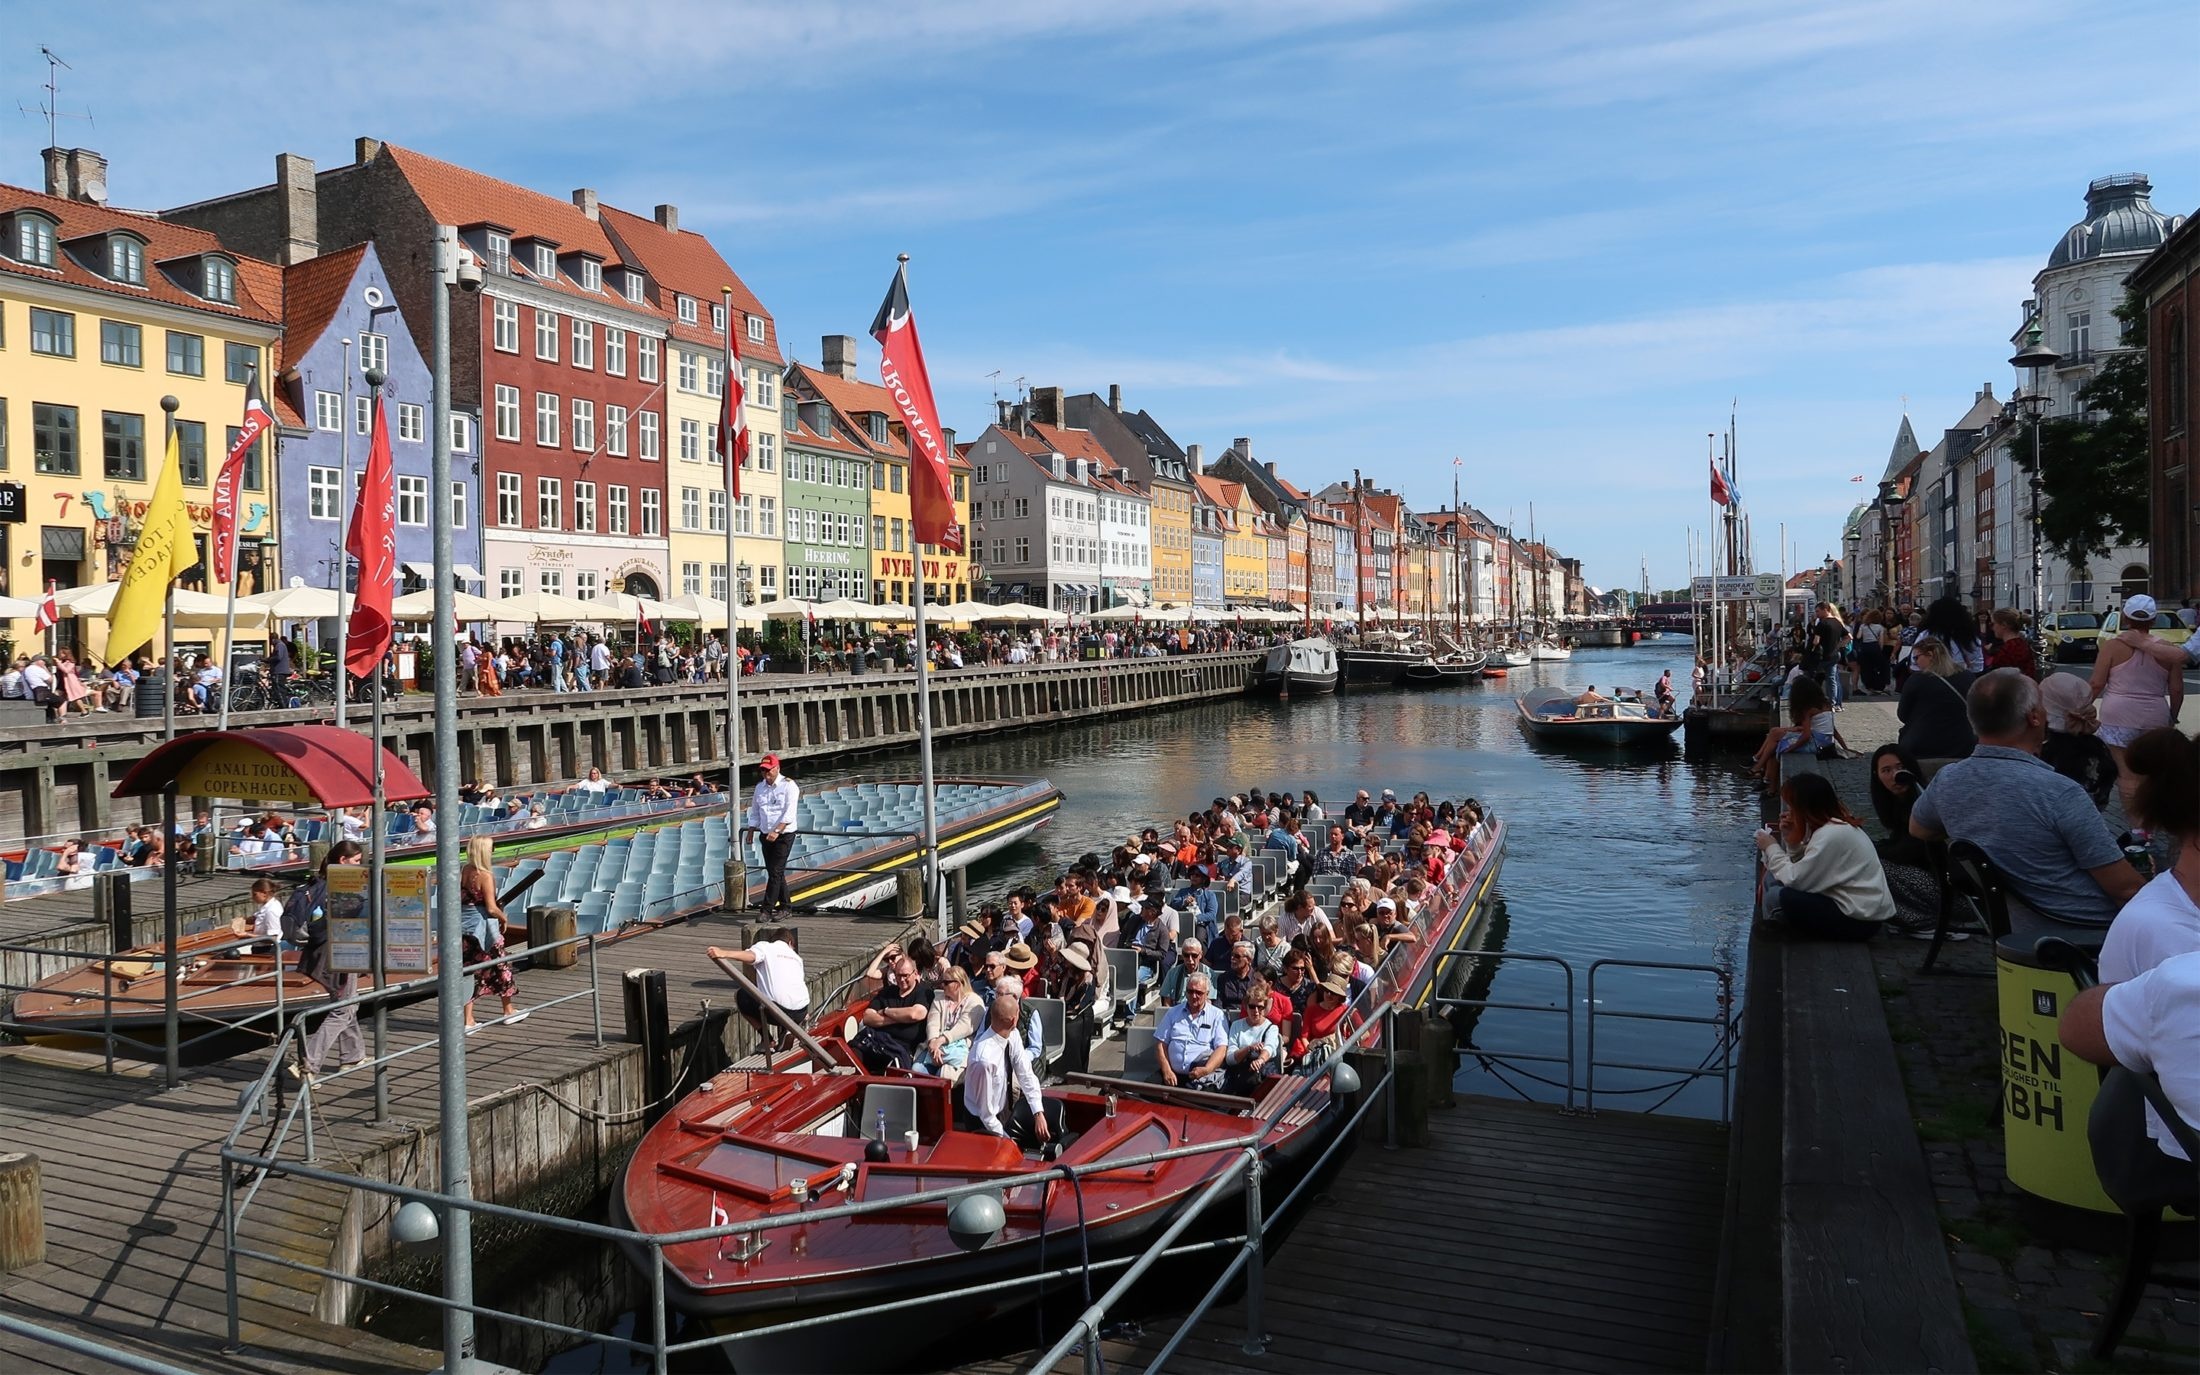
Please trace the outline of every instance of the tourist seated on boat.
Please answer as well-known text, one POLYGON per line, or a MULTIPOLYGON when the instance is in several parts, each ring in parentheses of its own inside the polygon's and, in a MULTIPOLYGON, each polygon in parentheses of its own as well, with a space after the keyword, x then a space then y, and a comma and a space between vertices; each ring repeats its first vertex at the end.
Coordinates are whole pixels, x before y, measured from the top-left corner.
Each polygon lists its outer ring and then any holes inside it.
POLYGON ((1021 992, 1026 996, 1036 996, 1040 986, 1039 961, 1036 952, 1023 940, 1012 944, 1003 952, 1009 977, 1016 979, 1022 984, 1021 992))
POLYGON ((1212 970, 1220 970, 1227 965, 1232 947, 1242 940, 1247 940, 1243 913, 1234 911, 1224 917, 1219 928, 1209 940, 1205 954, 1207 966, 1212 970))
POLYGON ((1171 1006, 1156 1027, 1157 1061, 1163 1083, 1210 1089, 1221 1087, 1221 1072, 1228 1046, 1228 1018, 1213 1005, 1213 981, 1205 969, 1189 970, 1181 1001, 1171 1006))
POLYGON ((1239 939, 1233 943, 1215 978, 1214 996, 1219 1006, 1234 1007, 1241 1001, 1244 990, 1258 976, 1254 969, 1254 943, 1247 939, 1239 939))
POLYGON ((1227 1029, 1228 1044, 1225 1056, 1223 1084, 1225 1091, 1251 1097, 1260 1097, 1265 1077, 1281 1072, 1281 1031, 1269 1015, 1271 992, 1267 981, 1256 976, 1248 982, 1236 1001, 1238 1011, 1227 1029))
POLYGON ((1367 790, 1361 789, 1356 793, 1353 801, 1346 806, 1342 814, 1342 820, 1347 827, 1358 831, 1374 823, 1376 812, 1367 790))
POLYGON ((2141 876, 2128 862, 2082 786, 2051 769, 2038 755, 2046 734, 2046 716, 2038 685, 2015 670, 1998 670, 1980 677, 1968 696, 1968 719, 1979 743, 1968 757, 1946 764, 1935 774, 1911 809, 1910 832, 1923 839, 1969 840, 1981 848, 2005 877, 2013 895, 2043 914, 2067 922, 2106 926, 2142 885, 2141 876))
POLYGON ((1338 1046, 1351 1029, 1352 988, 1345 974, 1332 970, 1309 987, 1309 998, 1299 1015, 1297 1031, 1288 1046, 1289 1060, 1303 1072, 1317 1068, 1338 1046))
POLYGON ((2086 680, 2074 674, 2053 673, 2041 680, 2042 701, 2047 713, 2047 734, 2039 754, 2056 772, 2080 784, 2098 808, 2104 808, 2116 788, 2120 771, 2112 752, 2100 736, 2098 711, 2086 680))
POLYGON ((891 1068, 909 1069, 923 1044, 934 990, 922 982, 916 966, 898 942, 889 942, 868 966, 863 977, 868 1002, 860 1019, 861 1026, 852 1046, 868 1071, 877 1075, 891 1068))
POLYGON ((1027 1048, 1035 1059, 1042 1056, 1044 1033, 1038 1013, 1022 992, 1023 982, 1020 976, 1011 973, 1001 977, 991 989, 994 996, 1013 996, 1019 1000, 1018 1026, 1027 1048))
POLYGON ((1159 987, 1173 962, 1172 957, 1179 945, 1178 934, 1179 917, 1175 909, 1164 903, 1150 909, 1133 937, 1132 948, 1136 951, 1141 970, 1152 984, 1159 987))
POLYGON ((1415 838, 1407 841, 1403 876, 1419 875, 1431 883, 1440 881, 1449 863, 1450 855, 1448 848, 1432 849, 1425 838, 1415 838))
POLYGON ((1351 927, 1349 947, 1340 953, 1352 957, 1352 966, 1350 975, 1355 995, 1375 978, 1376 967, 1382 963, 1383 947, 1380 934, 1376 925, 1369 921, 1362 921, 1351 927))
POLYGON ((1185 886, 1172 897, 1172 905, 1192 911, 1201 939, 1209 938, 1220 925, 1220 904, 1218 896, 1213 890, 1213 880, 1204 869, 1193 869, 1186 877, 1185 886))
POLYGON ((1314 872, 1316 876, 1337 875, 1349 878, 1356 874, 1360 863, 1360 857, 1347 846, 1345 828, 1340 824, 1332 824, 1327 829, 1325 846, 1314 858, 1314 872))
POLYGON ((55 861, 55 875, 64 877, 77 875, 81 869, 81 848, 79 842, 73 839, 64 842, 60 848, 55 861))
POLYGON ((956 1097, 956 1129, 1008 1138, 1027 1151, 1040 1150, 1061 1136, 1061 1104, 1046 1102, 1037 1069, 1037 1057, 1017 1033, 1022 1006, 1016 994, 997 994, 989 1008, 985 1028, 970 1044, 960 1093, 956 1097))
POLYGON ((1178 961, 1163 974, 1161 996, 1164 1005, 1173 1007, 1181 1004, 1185 999, 1190 980, 1195 977, 1207 979, 1211 990, 1212 975, 1205 962, 1206 945, 1195 935, 1187 935, 1181 942, 1178 961))
POLYGON ((1064 944, 1059 953, 1060 970, 1051 986, 1054 995, 1064 1002, 1064 1027, 1063 1046, 1053 1070, 1063 1076, 1085 1073, 1089 1069, 1091 1045, 1096 1033, 1095 1016, 1102 990, 1099 975, 1101 971, 1095 948, 1080 940, 1071 940, 1064 944))
POLYGON ((1213 881, 1248 898, 1251 894, 1255 875, 1252 863, 1244 854, 1244 844, 1241 839, 1234 837, 1223 842, 1214 865, 1213 881))
MULTIPOLYGON (((1374 912, 1375 923, 1380 949, 1386 950, 1395 945, 1419 943, 1419 936, 1409 917, 1409 913, 1401 909, 1401 899, 1386 897, 1376 901, 1374 912)), ((1418 895, 1410 894, 1402 900, 1404 907, 1413 907, 1420 899, 1418 895)), ((1408 889, 1421 882, 1417 879, 1409 879, 1400 887, 1408 889)), ((1423 884, 1419 890, 1419 894, 1426 894, 1426 888, 1423 884)))
POLYGON ((1771 727, 1753 759, 1752 773, 1761 778, 1775 782, 1779 771, 1775 761, 1782 755, 1799 752, 1823 758, 1841 742, 1825 690, 1813 677, 1797 680, 1789 693, 1787 703, 1789 725, 1771 727))
POLYGON ((1911 672, 1898 696, 1897 715, 1902 724, 1897 741, 1915 758, 1927 762, 1968 757, 1979 742, 1967 716, 1967 694, 1976 676, 1954 660, 1947 645, 1938 639, 1921 637, 1912 648, 1911 672))
POLYGON ((1760 903, 1765 916, 1799 934, 1837 940, 1866 940, 1878 932, 1896 911, 1878 855, 1856 819, 1841 802, 1830 781, 1820 774, 1798 774, 1781 784, 1783 807, 1777 829, 1761 828, 1755 839, 1765 861, 1760 903))
POLYGON ((1294 815, 1285 815, 1279 824, 1272 826, 1265 835, 1266 847, 1282 855, 1294 890, 1305 887, 1311 879, 1312 846, 1303 833, 1300 820, 1294 815))
POLYGON ((929 1012, 926 1025, 926 1042, 914 1065, 919 1072, 936 1075, 953 1082, 961 1078, 973 1040, 987 1018, 987 1004, 973 988, 970 975, 960 967, 951 967, 929 1012))
POLYGON ((583 781, 575 786, 580 791, 596 794, 602 794, 609 790, 610 785, 604 777, 600 768, 591 767, 583 781))
POLYGON ((1317 981, 1312 973, 1315 967, 1313 957, 1306 950, 1294 948, 1286 957, 1282 975, 1273 985, 1272 1015, 1279 1015, 1286 1048, 1295 1040, 1300 1020, 1311 1005, 1317 981))
POLYGON ((1271 913, 1262 917, 1258 925, 1253 962, 1255 971, 1272 982, 1280 977, 1286 959, 1292 947, 1283 933, 1281 920, 1277 914, 1271 913))
POLYGON ((1574 700, 1574 704, 1579 706, 1609 704, 1611 699, 1597 692, 1593 684, 1587 686, 1584 692, 1578 695, 1574 700))

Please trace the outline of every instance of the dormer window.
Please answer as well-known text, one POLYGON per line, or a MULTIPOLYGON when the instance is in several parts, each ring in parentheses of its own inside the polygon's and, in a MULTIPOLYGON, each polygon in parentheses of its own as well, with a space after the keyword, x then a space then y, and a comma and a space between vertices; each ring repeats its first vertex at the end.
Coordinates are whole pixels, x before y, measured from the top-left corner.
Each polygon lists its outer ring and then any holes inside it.
POLYGON ((235 268, 233 262, 218 256, 209 255, 202 258, 202 296, 209 301, 231 305, 235 304, 235 268))
POLYGON ((499 275, 508 275, 510 268, 511 242, 509 235, 489 230, 485 236, 485 254, 489 271, 499 275))
POLYGON ((600 266, 594 260, 581 259, 579 279, 583 289, 593 292, 601 288, 600 266))
POLYGON ((535 274, 545 281, 554 282, 558 277, 557 256, 554 245, 538 244, 534 251, 535 262, 534 267, 535 274))
POLYGON ((681 294, 677 299, 677 314, 681 323, 693 325, 698 322, 698 307, 695 299, 681 294))
POLYGON ((726 327, 726 313, 723 305, 714 305, 712 309, 712 328, 714 332, 724 334, 726 327))
POLYGON ((888 439, 888 419, 883 413, 871 412, 866 415, 870 437, 873 443, 885 444, 888 439))
POLYGON ((108 275, 111 280, 134 285, 144 285, 144 245, 139 239, 123 234, 113 234, 108 239, 108 275))
POLYGON ((18 262, 51 268, 55 265, 55 223, 41 215, 25 212, 15 216, 14 255, 18 262))
POLYGON ((748 339, 752 342, 763 342, 765 338, 765 325, 761 317, 752 315, 747 317, 746 325, 748 339))
POLYGON ((627 270, 624 274, 624 296, 631 302, 640 302, 644 299, 645 283, 643 275, 639 271, 627 270))

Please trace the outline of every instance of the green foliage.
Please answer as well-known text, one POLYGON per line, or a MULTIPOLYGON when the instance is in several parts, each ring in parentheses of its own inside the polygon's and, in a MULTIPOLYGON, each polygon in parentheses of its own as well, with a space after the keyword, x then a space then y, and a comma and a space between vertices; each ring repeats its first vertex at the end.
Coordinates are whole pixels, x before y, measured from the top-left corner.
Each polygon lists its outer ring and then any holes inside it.
MULTIPOLYGON (((2145 324, 2144 308, 2129 298, 2114 312, 2125 325, 2127 348, 2110 356, 2076 397, 2089 418, 2058 417, 2040 426, 2038 464, 2041 485, 2041 541, 2074 566, 2105 555, 2113 544, 2145 544, 2149 534, 2149 494, 2145 324)), ((2016 458, 2028 472, 2035 466, 2029 435, 2011 441, 2016 458)))

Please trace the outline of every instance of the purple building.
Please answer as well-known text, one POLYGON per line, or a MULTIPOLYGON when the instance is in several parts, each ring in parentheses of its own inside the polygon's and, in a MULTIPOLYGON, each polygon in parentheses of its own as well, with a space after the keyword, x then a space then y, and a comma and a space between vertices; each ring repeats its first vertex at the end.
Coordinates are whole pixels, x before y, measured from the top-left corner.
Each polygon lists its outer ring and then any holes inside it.
POLYGON ((428 587, 432 571, 433 520, 450 520, 460 589, 480 593, 481 514, 477 416, 453 409, 452 418, 452 490, 437 501, 430 492, 430 371, 400 313, 374 246, 369 242, 311 257, 283 268, 285 329, 278 397, 268 397, 284 427, 278 454, 279 564, 286 577, 319 587, 336 587, 354 497, 371 441, 371 402, 364 374, 369 367, 383 370, 394 465, 400 592, 428 587))

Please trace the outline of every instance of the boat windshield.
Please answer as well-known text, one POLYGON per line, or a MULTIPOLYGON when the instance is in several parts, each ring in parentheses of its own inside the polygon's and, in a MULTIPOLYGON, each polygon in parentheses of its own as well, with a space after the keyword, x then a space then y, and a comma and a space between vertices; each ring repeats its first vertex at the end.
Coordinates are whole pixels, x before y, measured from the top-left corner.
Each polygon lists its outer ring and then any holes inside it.
MULTIPOLYGON (((861 1194, 863 1202, 897 1199, 917 1199, 921 1195, 981 1182, 989 1176, 919 1171, 893 1171, 874 1168, 865 1171, 861 1194)), ((1000 1191, 1005 1207, 1037 1207, 1041 1184, 1025 1184, 1000 1191)))
POLYGON ((728 1182, 767 1192, 777 1191, 800 1179, 807 1179, 821 1168, 816 1161, 785 1155, 732 1141, 720 1143, 693 1165, 697 1172, 728 1182))

